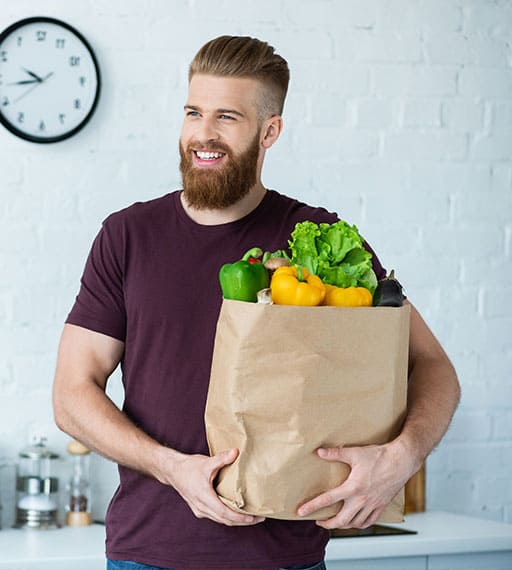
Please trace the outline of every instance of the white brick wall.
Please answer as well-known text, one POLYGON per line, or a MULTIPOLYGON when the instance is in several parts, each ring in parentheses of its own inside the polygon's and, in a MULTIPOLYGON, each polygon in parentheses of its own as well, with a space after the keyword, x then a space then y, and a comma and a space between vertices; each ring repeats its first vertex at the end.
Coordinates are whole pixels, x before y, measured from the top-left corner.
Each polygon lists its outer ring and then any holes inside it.
MULTIPOLYGON (((283 137, 269 154, 263 177, 267 185, 335 210, 359 227, 389 269, 393 267, 458 368, 463 390, 462 404, 447 436, 428 462, 428 506, 512 522, 512 303, 512 49, 510 43, 512 2, 505 0, 219 0, 214 7, 203 0, 2 0, 0 29, 21 18, 42 13, 66 20, 84 33, 97 52, 105 83, 98 111, 86 129, 67 142, 45 146, 26 143, 0 128, 0 456, 6 466, 0 472, 4 527, 12 523, 14 463, 30 432, 45 431, 52 446, 63 452, 67 439, 52 425, 51 386, 57 343, 64 318, 74 299, 87 250, 104 216, 137 200, 157 196, 179 186, 177 143, 186 88, 186 67, 200 45, 210 38, 225 33, 254 35, 270 41, 290 62, 292 76, 283 137)), ((95 457, 95 516, 101 516, 116 478, 113 466, 95 457)), ((120 402, 119 376, 115 375, 113 397, 120 402)))

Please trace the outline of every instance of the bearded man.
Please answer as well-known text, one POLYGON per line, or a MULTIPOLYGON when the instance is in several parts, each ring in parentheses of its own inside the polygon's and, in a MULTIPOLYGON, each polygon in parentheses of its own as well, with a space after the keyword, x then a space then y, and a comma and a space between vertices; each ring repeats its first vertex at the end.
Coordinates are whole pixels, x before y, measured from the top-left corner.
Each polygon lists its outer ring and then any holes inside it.
MULTIPOLYGON (((217 275, 222 264, 241 258, 242 253, 256 245, 271 252, 283 248, 297 222, 334 223, 339 217, 322 208, 310 206, 262 186, 261 174, 264 158, 283 130, 282 113, 289 82, 288 64, 266 43, 253 38, 222 36, 203 45, 190 66, 188 95, 179 146, 183 189, 114 213, 105 220, 88 256, 79 293, 63 329, 54 384, 54 412, 58 426, 93 450, 119 464, 120 484, 107 510, 107 569, 270 570, 280 568, 325 569, 323 559, 330 528, 363 528, 374 523, 395 494, 416 471, 446 431, 460 395, 456 375, 446 355, 414 307, 411 307, 409 411, 400 435, 389 444, 357 448, 332 450, 325 459, 350 462, 351 474, 344 484, 302 505, 298 515, 305 515, 342 499, 344 504, 336 516, 324 521, 290 521, 265 519, 232 511, 218 497, 212 484, 219 470, 236 459, 238 451, 234 448, 210 457, 205 434, 204 416, 216 324, 222 300, 217 275), (125 395, 122 411, 104 394, 108 377, 121 362, 125 395)), ((374 253, 373 268, 379 279, 386 274, 374 253)))

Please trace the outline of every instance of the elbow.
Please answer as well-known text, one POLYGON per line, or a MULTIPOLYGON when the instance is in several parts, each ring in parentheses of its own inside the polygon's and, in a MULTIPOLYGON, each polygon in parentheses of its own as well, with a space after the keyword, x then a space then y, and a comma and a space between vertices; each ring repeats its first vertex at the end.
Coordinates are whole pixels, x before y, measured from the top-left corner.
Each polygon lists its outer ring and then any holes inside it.
POLYGON ((60 405, 56 405, 54 400, 53 409, 53 413, 54 421, 57 427, 63 432, 68 433, 68 420, 67 415, 64 410, 60 405))
POLYGON ((458 407, 459 404, 461 399, 461 387, 456 370, 455 369, 452 364, 454 383, 454 388, 455 392, 456 406, 458 407))
POLYGON ((54 386, 52 401, 54 422, 59 429, 65 433, 69 434, 71 427, 71 415, 69 411, 69 407, 66 400, 65 396, 54 386))
POLYGON ((461 397, 461 388, 457 373, 455 368, 451 362, 447 357, 444 370, 445 370, 444 377, 451 389, 452 415, 454 414, 458 407, 460 403, 461 397))
POLYGON ((451 361, 445 353, 443 358, 440 359, 443 367, 445 371, 444 375, 450 383, 452 387, 454 404, 456 408, 460 402, 461 394, 461 388, 456 369, 451 361))

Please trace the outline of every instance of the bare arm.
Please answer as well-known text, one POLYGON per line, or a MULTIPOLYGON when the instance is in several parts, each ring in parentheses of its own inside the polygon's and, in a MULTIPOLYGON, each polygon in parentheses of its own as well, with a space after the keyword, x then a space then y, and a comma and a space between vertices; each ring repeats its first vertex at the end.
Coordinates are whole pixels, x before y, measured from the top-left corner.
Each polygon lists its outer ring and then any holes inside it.
POLYGON ((408 413, 401 433, 395 442, 404 447, 404 452, 414 459, 414 473, 418 470, 428 455, 437 445, 447 430, 460 399, 460 388, 455 370, 443 349, 415 308, 411 304, 408 399, 408 413))
POLYGON ((77 326, 65 324, 60 343, 53 392, 53 401, 55 420, 60 429, 81 441, 92 450, 120 464, 142 472, 177 490, 197 517, 205 517, 227 525, 244 525, 257 523, 264 519, 237 513, 229 509, 220 501, 213 488, 213 481, 219 469, 236 460, 237 450, 228 450, 212 457, 200 455, 187 455, 162 445, 134 425, 130 420, 110 399, 105 392, 107 380, 121 360, 125 344, 113 338, 77 326))
POLYGON ((83 442, 87 447, 120 464, 151 474, 156 470, 155 459, 158 453, 158 444, 133 424, 115 405, 105 393, 107 380, 122 358, 125 344, 111 337, 72 325, 65 325, 60 342, 57 365, 53 389, 53 400, 55 420, 60 429, 83 442))
POLYGON ((376 522, 385 508, 410 478, 421 466, 427 456, 439 442, 446 432, 459 401, 460 389, 455 370, 441 346, 415 308, 411 305, 408 397, 408 411, 400 436, 387 444, 348 448, 318 449, 319 456, 328 461, 339 461, 349 464, 351 468, 349 476, 343 484, 319 496, 305 504, 299 509, 299 515, 305 515, 339 501, 345 501, 336 517, 316 523, 325 528, 364 528, 376 522))

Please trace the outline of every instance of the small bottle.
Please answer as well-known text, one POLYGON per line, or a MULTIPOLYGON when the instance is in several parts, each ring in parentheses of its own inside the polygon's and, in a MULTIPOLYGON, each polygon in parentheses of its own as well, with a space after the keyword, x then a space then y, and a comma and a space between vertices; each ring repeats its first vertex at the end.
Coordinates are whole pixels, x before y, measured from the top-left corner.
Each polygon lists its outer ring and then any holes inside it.
POLYGON ((68 484, 68 491, 69 495, 68 502, 66 506, 66 524, 69 526, 86 526, 92 524, 91 505, 89 474, 89 458, 90 450, 76 440, 72 440, 67 447, 67 452, 71 455, 72 467, 72 474, 68 484))

